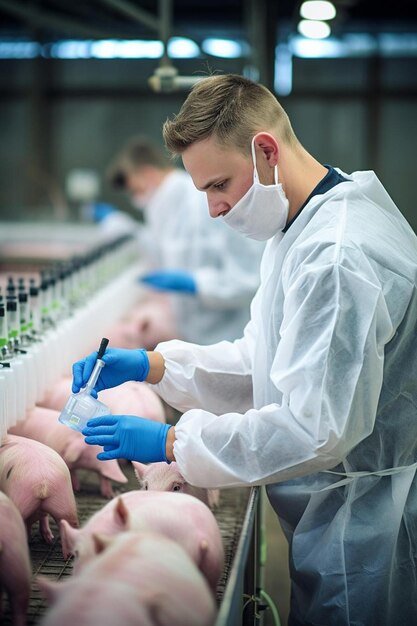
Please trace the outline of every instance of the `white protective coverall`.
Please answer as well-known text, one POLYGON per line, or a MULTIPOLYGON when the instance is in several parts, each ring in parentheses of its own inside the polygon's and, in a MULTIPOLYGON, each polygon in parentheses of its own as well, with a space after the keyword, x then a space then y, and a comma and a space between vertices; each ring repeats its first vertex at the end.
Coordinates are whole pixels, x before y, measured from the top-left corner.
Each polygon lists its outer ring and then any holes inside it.
POLYGON ((192 274, 197 284, 197 295, 175 294, 171 295, 177 326, 183 339, 202 344, 216 343, 222 339, 233 340, 241 336, 250 316, 250 304, 260 283, 260 263, 265 246, 263 242, 244 239, 219 219, 215 220, 209 216, 206 195, 196 189, 190 176, 182 170, 173 170, 164 180, 152 196, 144 211, 147 228, 141 239, 152 258, 155 267, 164 269, 185 270, 192 274))
POLYGON ((261 268, 261 285, 252 303, 251 319, 241 340, 201 347, 174 340, 157 346, 165 358, 166 372, 155 390, 184 414, 177 425, 174 453, 181 472, 191 484, 207 487, 268 484, 267 492, 289 541, 292 590, 291 625, 411 626, 417 624, 417 493, 415 480, 417 455, 417 238, 372 171, 343 175, 350 179, 311 199, 282 238, 281 233, 267 242, 261 268))

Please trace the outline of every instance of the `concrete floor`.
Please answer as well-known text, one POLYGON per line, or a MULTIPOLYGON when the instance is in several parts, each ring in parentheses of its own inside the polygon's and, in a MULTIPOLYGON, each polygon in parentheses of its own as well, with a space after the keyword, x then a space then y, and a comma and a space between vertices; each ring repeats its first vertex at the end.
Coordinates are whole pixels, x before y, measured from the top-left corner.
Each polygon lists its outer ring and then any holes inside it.
MULTIPOLYGON (((267 552, 266 563, 264 573, 264 588, 266 592, 271 598, 277 608, 281 623, 281 626, 286 626, 288 617, 290 592, 290 584, 288 566, 288 545, 279 523, 278 519, 267 498, 266 493, 263 493, 264 515, 264 521, 266 530, 267 552)), ((276 626, 271 610, 266 610, 264 617, 264 626, 276 626)))

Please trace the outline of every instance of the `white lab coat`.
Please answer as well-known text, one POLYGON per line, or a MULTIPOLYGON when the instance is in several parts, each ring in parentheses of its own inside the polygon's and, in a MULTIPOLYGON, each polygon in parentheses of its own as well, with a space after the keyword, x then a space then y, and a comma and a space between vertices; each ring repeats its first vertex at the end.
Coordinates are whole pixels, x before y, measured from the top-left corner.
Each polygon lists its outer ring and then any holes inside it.
POLYGON ((177 326, 184 340, 205 344, 214 343, 222 339, 233 340, 240 336, 250 316, 250 303, 260 283, 260 264, 265 244, 243 238, 219 219, 212 219, 209 214, 206 195, 196 189, 189 175, 181 170, 174 170, 164 180, 153 195, 144 212, 147 228, 141 240, 153 256, 153 263, 156 268, 186 270, 193 274, 197 285, 197 295, 172 295, 177 326))
POLYGON ((280 241, 278 236, 268 242, 262 262, 261 285, 252 303, 251 319, 241 340, 201 348, 174 340, 157 346, 167 362, 164 377, 155 387, 159 394, 179 410, 186 411, 176 426, 175 456, 182 474, 192 484, 209 487, 268 484, 268 494, 289 540, 293 599, 290 624, 388 626, 417 624, 417 493, 415 476, 417 455, 417 239, 373 172, 358 172, 325 193, 312 198, 280 241))

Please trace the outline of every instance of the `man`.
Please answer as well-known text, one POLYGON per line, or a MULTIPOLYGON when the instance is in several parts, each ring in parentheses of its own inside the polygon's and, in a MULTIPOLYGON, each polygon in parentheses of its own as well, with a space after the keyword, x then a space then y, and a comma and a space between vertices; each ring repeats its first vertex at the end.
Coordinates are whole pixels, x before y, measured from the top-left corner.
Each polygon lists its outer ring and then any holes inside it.
POLYGON ((245 241, 220 221, 214 222, 208 215, 206 195, 196 190, 188 173, 173 166, 168 157, 161 149, 146 138, 134 138, 126 144, 110 168, 109 177, 114 187, 128 192, 134 206, 143 209, 146 227, 141 229, 139 237, 140 246, 153 266, 153 271, 141 278, 145 284, 158 291, 169 293, 176 324, 182 339, 203 344, 210 344, 224 339, 233 340, 240 337, 249 318, 251 301, 259 284, 259 268, 264 245, 259 242, 249 240, 245 241))
MULTIPOLYGON (((207 77, 192 90, 177 117, 163 126, 168 149, 180 155, 196 186, 207 193, 210 214, 249 236, 269 237, 261 265, 261 285, 252 303, 251 318, 241 340, 203 347, 176 341, 158 345, 155 352, 131 351, 109 353, 98 388, 115 385, 131 377, 152 383, 159 394, 184 413, 176 427, 154 425, 130 416, 109 416, 92 420, 85 431, 87 443, 103 445, 102 459, 125 457, 145 461, 176 460, 182 473, 191 484, 209 487, 264 484, 289 541, 292 590, 290 625, 410 626, 417 623, 416 547, 417 543, 417 498, 415 474, 417 463, 417 238, 373 172, 346 173, 321 165, 300 145, 281 106, 267 89, 236 75, 207 77)), ((74 365, 74 392, 82 385, 94 365, 95 354, 74 365)))

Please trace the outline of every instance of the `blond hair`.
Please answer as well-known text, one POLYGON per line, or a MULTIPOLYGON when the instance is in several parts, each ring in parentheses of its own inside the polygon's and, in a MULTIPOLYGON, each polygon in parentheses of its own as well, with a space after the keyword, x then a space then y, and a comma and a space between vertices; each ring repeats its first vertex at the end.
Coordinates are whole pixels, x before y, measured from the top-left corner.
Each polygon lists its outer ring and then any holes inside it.
POLYGON ((287 114, 274 96, 268 89, 261 85, 238 75, 229 74, 227 75, 214 75, 203 79, 194 86, 178 113, 173 120, 167 120, 163 127, 163 136, 167 149, 174 155, 180 154, 193 143, 212 136, 222 145, 233 147, 245 154, 249 151, 252 138, 257 132, 275 130, 279 139, 289 144, 298 143, 287 114))

